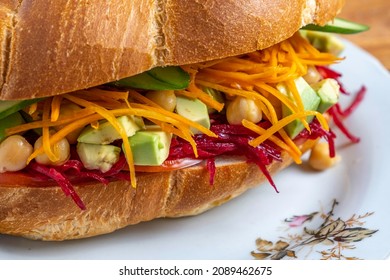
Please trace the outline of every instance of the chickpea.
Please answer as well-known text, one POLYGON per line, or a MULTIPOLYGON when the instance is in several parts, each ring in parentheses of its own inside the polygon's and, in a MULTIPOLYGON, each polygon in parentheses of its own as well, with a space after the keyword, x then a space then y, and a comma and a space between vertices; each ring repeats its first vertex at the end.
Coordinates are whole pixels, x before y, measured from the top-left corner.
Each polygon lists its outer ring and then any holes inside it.
POLYGON ((19 135, 12 135, 5 139, 0 145, 0 173, 11 171, 17 171, 21 170, 27 166, 27 158, 31 155, 33 151, 33 147, 27 142, 25 138, 19 135))
MULTIPOLYGON (((68 141, 65 137, 52 146, 52 150, 55 155, 57 156, 58 160, 54 161, 51 161, 47 155, 47 154, 43 153, 37 156, 35 159, 38 163, 46 165, 61 165, 67 161, 69 159, 70 155, 70 146, 68 141)), ((37 139, 37 140, 34 145, 34 150, 38 149, 42 146, 43 142, 43 138, 42 136, 37 139)))
POLYGON ((309 159, 309 164, 313 169, 320 170, 324 170, 329 168, 333 166, 341 160, 342 159, 338 156, 331 158, 329 155, 329 147, 328 143, 324 142, 320 142, 315 145, 311 151, 311 153, 309 159))
MULTIPOLYGON (((66 103, 62 105, 61 104, 60 112, 60 116, 67 116, 78 113, 77 112, 77 111, 82 109, 81 107, 73 103, 66 103)), ((74 144, 77 143, 77 139, 79 135, 83 129, 83 127, 78 129, 77 129, 67 135, 66 138, 70 144, 74 144)), ((54 127, 54 129, 58 131, 62 129, 65 126, 63 125, 59 126, 54 127)))
POLYGON ((158 91, 150 91, 145 95, 146 97, 162 107, 163 108, 168 111, 173 112, 176 106, 176 96, 173 90, 160 90, 158 91))
POLYGON ((308 84, 313 84, 319 82, 322 78, 321 74, 318 71, 314 66, 309 66, 307 70, 307 72, 305 76, 303 76, 303 77, 308 84))
POLYGON ((259 122, 262 118, 262 111, 257 105, 254 100, 249 99, 242 97, 237 97, 227 104, 227 109, 226 113, 228 122, 234 125, 241 124, 244 119, 255 123, 259 122))

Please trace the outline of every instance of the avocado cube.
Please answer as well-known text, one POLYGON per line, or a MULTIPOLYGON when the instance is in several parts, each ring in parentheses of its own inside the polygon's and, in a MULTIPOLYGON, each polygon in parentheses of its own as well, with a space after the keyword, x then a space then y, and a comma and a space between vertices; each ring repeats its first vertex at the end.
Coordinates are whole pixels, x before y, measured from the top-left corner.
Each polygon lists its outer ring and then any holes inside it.
MULTIPOLYGON (((87 126, 80 134, 77 140, 79 142, 93 144, 107 144, 111 143, 116 140, 121 139, 119 132, 112 126, 112 124, 107 121, 102 121, 97 129, 96 129, 91 126, 87 126)), ((124 129, 128 138, 133 135, 140 129, 139 120, 141 118, 130 116, 121 116, 117 118, 119 123, 124 129)))
MULTIPOLYGON (((176 112, 180 115, 184 117, 203 126, 208 129, 210 128, 210 121, 207 106, 201 101, 197 99, 192 99, 182 96, 177 96, 176 112)), ((202 133, 198 129, 191 127, 190 129, 193 134, 197 134, 202 133)))
POLYGON ((23 118, 19 112, 18 112, 11 114, 0 120, 0 142, 6 138, 6 129, 25 123, 24 119, 23 118))
POLYGON ((43 99, 41 98, 37 99, 19 100, 0 100, 0 119, 3 119, 12 114, 17 112, 30 105, 38 102, 43 99))
MULTIPOLYGON (((201 89, 206 93, 212 98, 218 102, 223 104, 225 101, 222 93, 221 92, 211 88, 205 87, 201 89)), ((214 108, 207 106, 208 112, 210 114, 214 113, 218 110, 216 110, 214 108)))
POLYGON ((136 132, 133 136, 128 138, 130 145, 132 151, 134 164, 137 165, 160 166, 168 157, 170 148, 171 138, 171 134, 163 131, 157 131, 155 130, 147 131, 146 130, 136 132))
MULTIPOLYGON (((305 110, 317 111, 317 109, 320 103, 320 98, 310 85, 301 77, 294 81, 297 89, 300 95, 305 110)), ((304 128, 303 123, 299 120, 295 120, 288 124, 285 128, 286 131, 291 138, 295 138, 304 128)), ((277 89, 281 92, 286 94, 289 98, 293 100, 292 94, 284 84, 278 84, 277 89)), ((287 116, 291 115, 291 111, 288 107, 283 104, 282 109, 282 113, 283 117, 287 117, 287 116)), ((306 122, 310 123, 314 117, 310 116, 306 118, 306 122)))
POLYGON ((312 86, 312 87, 317 93, 321 100, 317 110, 318 112, 323 113, 327 111, 327 110, 338 102, 340 94, 340 87, 337 81, 333 79, 325 79, 313 85, 312 86))
POLYGON ((322 52, 327 52, 331 53, 335 55, 339 55, 345 48, 345 47, 342 41, 335 36, 333 35, 322 32, 315 31, 311 31, 303 30, 305 31, 301 31, 301 32, 315 48, 322 52))
POLYGON ((92 170, 99 170, 103 172, 103 173, 109 171, 112 167, 119 159, 120 154, 121 150, 119 147, 112 145, 88 144, 86 143, 77 143, 77 152, 85 168, 92 170))

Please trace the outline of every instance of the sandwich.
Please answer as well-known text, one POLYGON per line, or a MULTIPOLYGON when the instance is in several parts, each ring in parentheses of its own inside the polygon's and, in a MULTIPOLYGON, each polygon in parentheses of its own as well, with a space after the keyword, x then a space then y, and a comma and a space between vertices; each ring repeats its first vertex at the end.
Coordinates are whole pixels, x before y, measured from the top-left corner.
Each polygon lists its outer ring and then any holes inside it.
POLYGON ((329 128, 330 121, 341 112, 338 102, 340 87, 336 75, 328 66, 342 61, 329 46, 323 43, 324 38, 302 32, 301 28, 328 28, 344 4, 344 0, 296 1, 175 1, 61 1, 26 0, 2 2, 0 8, 0 71, 0 233, 21 236, 32 239, 51 240, 79 239, 111 232, 123 227, 158 218, 177 217, 196 215, 226 202, 263 182, 278 190, 272 179, 273 175, 292 163, 300 163, 302 154, 312 148, 321 137, 328 141, 330 157, 335 157, 333 140, 335 135, 329 128))

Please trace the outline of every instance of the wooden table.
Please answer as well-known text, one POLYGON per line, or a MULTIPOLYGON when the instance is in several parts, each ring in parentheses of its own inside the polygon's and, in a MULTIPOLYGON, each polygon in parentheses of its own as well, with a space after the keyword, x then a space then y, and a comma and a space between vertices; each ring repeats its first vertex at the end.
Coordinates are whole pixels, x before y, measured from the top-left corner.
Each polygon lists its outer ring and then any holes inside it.
POLYGON ((346 36, 347 39, 371 53, 380 60, 385 67, 390 70, 390 0, 347 0, 346 5, 339 17, 366 24, 370 26, 370 30, 364 33, 346 36))

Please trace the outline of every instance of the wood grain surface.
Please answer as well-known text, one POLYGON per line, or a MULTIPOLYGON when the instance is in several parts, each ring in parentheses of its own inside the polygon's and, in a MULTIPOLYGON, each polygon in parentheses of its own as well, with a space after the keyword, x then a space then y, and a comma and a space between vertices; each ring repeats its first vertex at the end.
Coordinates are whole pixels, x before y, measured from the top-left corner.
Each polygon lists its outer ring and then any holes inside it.
POLYGON ((344 36, 349 40, 371 53, 382 62, 385 67, 390 70, 390 0, 347 0, 346 5, 339 17, 370 25, 370 30, 364 33, 344 36))

